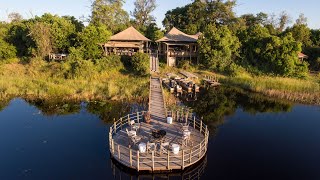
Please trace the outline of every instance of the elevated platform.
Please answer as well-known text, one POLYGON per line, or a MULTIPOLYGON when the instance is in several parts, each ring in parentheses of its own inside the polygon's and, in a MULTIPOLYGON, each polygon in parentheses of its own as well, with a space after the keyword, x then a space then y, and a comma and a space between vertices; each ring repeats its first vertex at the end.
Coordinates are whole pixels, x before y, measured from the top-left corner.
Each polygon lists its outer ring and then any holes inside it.
POLYGON ((162 87, 159 78, 150 78, 150 90, 149 109, 151 120, 150 124, 144 121, 144 114, 147 112, 139 112, 125 116, 114 122, 114 123, 109 132, 110 151, 113 158, 121 164, 132 169, 139 171, 163 171, 182 170, 198 162, 206 155, 208 142, 209 132, 207 126, 201 121, 190 115, 182 117, 178 116, 174 116, 172 125, 167 123, 167 113, 162 92, 162 87), (130 138, 126 132, 132 130, 130 125, 132 121, 139 125, 136 135, 140 141, 132 143, 130 138), (138 147, 139 143, 155 143, 156 146, 152 150, 141 153, 138 147), (166 135, 160 140, 155 140, 151 132, 155 130, 166 130, 166 135), (183 137, 183 133, 182 128, 183 124, 188 125, 188 129, 190 132, 190 137, 187 142, 183 137), (175 155, 170 147, 174 144, 179 145, 180 149, 178 153, 175 155), (165 143, 169 144, 165 149, 160 146, 165 143), (182 119, 184 123, 180 123, 182 119))

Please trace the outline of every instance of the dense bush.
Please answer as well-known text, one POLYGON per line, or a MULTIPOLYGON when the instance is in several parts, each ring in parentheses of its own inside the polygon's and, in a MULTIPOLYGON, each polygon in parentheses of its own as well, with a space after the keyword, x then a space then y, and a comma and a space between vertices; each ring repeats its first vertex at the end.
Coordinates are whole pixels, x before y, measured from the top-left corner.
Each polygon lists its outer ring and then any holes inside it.
POLYGON ((3 60, 12 58, 16 57, 16 48, 12 45, 11 45, 4 41, 0 39, 0 60, 3 60))
POLYGON ((117 55, 111 55, 113 56, 109 56, 101 58, 102 59, 97 59, 94 61, 95 63, 96 68, 98 72, 110 71, 114 70, 119 71, 122 69, 124 69, 123 63, 121 61, 121 57, 117 55))
POLYGON ((89 60, 80 60, 76 61, 70 62, 71 67, 70 71, 72 79, 73 78, 88 78, 93 77, 96 72, 96 68, 93 62, 89 60))
POLYGON ((302 62, 298 59, 298 53, 301 52, 301 43, 297 42, 293 37, 291 33, 287 33, 282 36, 278 36, 270 35, 267 29, 259 25, 255 25, 240 33, 238 35, 242 43, 241 54, 243 58, 241 62, 243 66, 252 66, 258 68, 261 72, 265 73, 278 75, 285 76, 289 76, 302 77, 306 75, 307 71, 308 63, 302 62))
POLYGON ((139 75, 147 75, 149 73, 150 63, 149 56, 146 54, 138 52, 132 56, 132 61, 131 59, 132 64, 132 68, 135 73, 139 75))
POLYGON ((238 55, 238 51, 240 47, 240 43, 237 37, 229 30, 227 26, 208 25, 202 35, 198 41, 199 45, 200 61, 205 67, 212 69, 221 71, 225 71, 225 68, 230 65, 234 61, 236 56, 238 55))

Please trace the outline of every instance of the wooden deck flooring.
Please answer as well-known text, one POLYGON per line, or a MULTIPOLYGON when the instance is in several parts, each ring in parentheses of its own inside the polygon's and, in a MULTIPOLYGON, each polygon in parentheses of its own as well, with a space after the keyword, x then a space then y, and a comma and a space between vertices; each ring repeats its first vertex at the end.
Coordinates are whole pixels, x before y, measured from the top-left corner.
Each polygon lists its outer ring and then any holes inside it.
MULTIPOLYGON (((182 145, 182 137, 183 135, 181 131, 182 124, 178 122, 173 122, 173 124, 168 124, 166 121, 166 111, 162 92, 161 83, 159 78, 151 78, 150 87, 149 111, 151 115, 151 123, 149 124, 142 122, 140 124, 140 128, 136 134, 142 139, 137 145, 129 145, 129 139, 126 132, 126 128, 130 131, 130 126, 123 126, 113 137, 113 153, 114 158, 124 165, 138 170, 161 171, 176 169, 183 169, 185 164, 194 164, 205 155, 206 148, 195 148, 195 146, 200 144, 205 138, 204 134, 200 132, 198 128, 189 127, 191 134, 190 142, 186 145, 182 145), (152 130, 166 130, 166 135, 162 140, 162 142, 168 142, 171 144, 179 144, 181 150, 178 155, 174 155, 169 149, 168 153, 161 153, 158 151, 159 147, 155 148, 158 149, 154 152, 138 153, 138 145, 141 142, 147 143, 152 141, 152 130), (188 159, 188 163, 185 163, 185 159, 188 159), (170 161, 168 161, 168 156, 170 156, 170 161), (187 157, 184 153, 189 154, 187 157), (183 153, 186 156, 182 156, 183 153)), ((158 146, 160 146, 159 142, 158 146)))

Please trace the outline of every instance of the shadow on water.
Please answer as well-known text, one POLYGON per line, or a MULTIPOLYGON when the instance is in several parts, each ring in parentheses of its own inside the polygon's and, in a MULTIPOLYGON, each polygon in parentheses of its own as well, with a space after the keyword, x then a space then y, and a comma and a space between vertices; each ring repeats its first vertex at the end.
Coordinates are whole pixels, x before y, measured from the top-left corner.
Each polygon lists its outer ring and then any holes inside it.
POLYGON ((204 158, 197 163, 192 166, 189 167, 182 171, 175 171, 163 173, 159 172, 157 173, 141 172, 137 173, 136 171, 128 169, 129 168, 125 167, 117 162, 116 160, 112 159, 110 160, 111 164, 113 179, 117 180, 126 179, 176 179, 183 180, 200 179, 203 174, 204 174, 207 167, 207 156, 205 156, 204 158))
POLYGON ((226 116, 230 116, 235 114, 237 109, 240 108, 244 111, 254 115, 258 113, 275 112, 290 112, 294 103, 290 102, 272 98, 256 93, 250 92, 239 88, 220 86, 222 87, 214 88, 202 89, 199 95, 197 100, 192 102, 184 102, 187 106, 191 107, 198 116, 202 117, 204 121, 209 125, 211 131, 216 129, 218 126, 223 124, 226 116))

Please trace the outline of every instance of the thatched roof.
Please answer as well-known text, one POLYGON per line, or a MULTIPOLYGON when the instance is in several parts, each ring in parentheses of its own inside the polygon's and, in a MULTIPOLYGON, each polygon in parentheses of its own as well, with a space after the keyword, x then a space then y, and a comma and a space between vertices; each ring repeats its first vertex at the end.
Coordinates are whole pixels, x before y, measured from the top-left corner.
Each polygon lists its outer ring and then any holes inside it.
POLYGON ((123 31, 119 33, 112 36, 111 36, 110 40, 113 41, 150 41, 150 39, 149 39, 144 36, 133 27, 132 26, 123 31))
POLYGON ((195 35, 189 35, 184 33, 177 29, 178 28, 173 27, 164 37, 156 41, 157 42, 197 42, 198 38, 200 34, 201 33, 199 33, 195 35))
POLYGON ((144 45, 142 44, 144 43, 136 42, 121 42, 109 41, 109 42, 104 44, 105 47, 110 47, 125 48, 139 48, 144 45))

